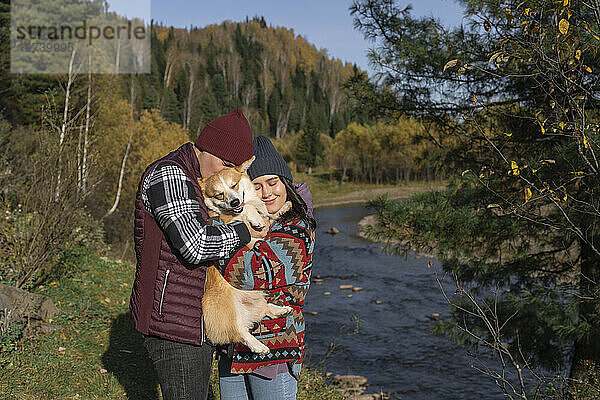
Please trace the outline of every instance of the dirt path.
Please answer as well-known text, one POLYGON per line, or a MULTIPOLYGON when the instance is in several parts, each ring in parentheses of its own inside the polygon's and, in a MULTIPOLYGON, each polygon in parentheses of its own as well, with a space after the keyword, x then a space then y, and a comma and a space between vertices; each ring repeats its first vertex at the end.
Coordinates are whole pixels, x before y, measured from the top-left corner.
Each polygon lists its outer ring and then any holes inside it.
POLYGON ((424 185, 414 186, 400 186, 389 188, 384 188, 355 191, 338 196, 321 200, 317 199, 316 198, 314 207, 316 208, 330 206, 335 206, 349 204, 355 204, 364 203, 368 200, 387 193, 388 199, 405 199, 416 193, 419 193, 431 190, 442 190, 446 187, 443 185, 436 184, 428 186, 424 185))

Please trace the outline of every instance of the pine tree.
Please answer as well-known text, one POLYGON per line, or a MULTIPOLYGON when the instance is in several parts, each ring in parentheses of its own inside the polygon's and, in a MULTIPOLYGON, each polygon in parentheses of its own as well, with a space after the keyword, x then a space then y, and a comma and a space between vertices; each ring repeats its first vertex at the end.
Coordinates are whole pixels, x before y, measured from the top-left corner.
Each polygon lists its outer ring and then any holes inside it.
MULTIPOLYGON (((388 0, 356 1, 351 9, 363 34, 379 42, 372 59, 386 75, 380 88, 361 80, 353 81, 357 98, 373 113, 386 117, 404 111, 440 124, 456 138, 451 161, 463 172, 445 193, 423 194, 406 203, 374 202, 379 214, 380 237, 392 237, 417 248, 433 250, 445 261, 444 268, 457 276, 458 291, 467 299, 488 285, 504 290, 500 297, 459 303, 466 308, 456 309, 454 323, 445 326, 451 334, 491 343, 492 350, 510 359, 516 373, 537 364, 552 365, 563 361, 562 353, 571 350, 571 377, 579 383, 600 359, 600 313, 600 256, 598 171, 598 98, 592 94, 600 89, 597 77, 600 8, 597 3, 538 1, 463 0, 470 23, 449 31, 430 17, 417 19, 388 0), (483 324, 487 317, 503 328, 483 324), (469 281, 474 290, 466 291, 469 281)), ((592 390, 588 387, 576 385, 574 390, 592 390)))

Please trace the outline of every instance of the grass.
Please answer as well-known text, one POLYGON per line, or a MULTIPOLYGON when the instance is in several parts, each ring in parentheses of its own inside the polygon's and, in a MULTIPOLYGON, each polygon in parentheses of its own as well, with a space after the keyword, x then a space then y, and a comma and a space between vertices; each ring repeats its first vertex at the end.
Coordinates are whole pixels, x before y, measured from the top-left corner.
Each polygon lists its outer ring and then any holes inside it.
MULTIPOLYGON (((142 335, 134 330, 128 307, 130 291, 135 271, 130 265, 96 255, 83 248, 66 255, 64 271, 75 271, 66 274, 59 280, 38 288, 37 292, 51 297, 61 311, 51 323, 62 326, 58 330, 45 334, 27 332, 14 348, 0 351, 0 399, 160 399, 160 391, 156 374, 143 346, 142 335)), ((304 368, 303 375, 299 383, 298 399, 344 399, 337 390, 325 384, 320 373, 304 368)), ((210 399, 218 399, 217 373, 212 373, 210 399)))
POLYGON ((347 182, 342 185, 337 181, 332 181, 318 174, 313 174, 309 175, 305 173, 297 172, 294 175, 294 182, 307 182, 313 196, 313 203, 317 206, 326 205, 339 200, 340 204, 347 200, 356 200, 356 197, 364 198, 365 203, 368 198, 373 196, 371 192, 375 189, 388 189, 407 188, 409 191, 415 188, 426 188, 432 185, 444 185, 440 182, 432 183, 412 181, 408 186, 402 183, 396 184, 371 184, 365 183, 347 182), (351 194, 356 194, 356 196, 348 197, 351 194), (355 192, 363 192, 360 194, 355 192))

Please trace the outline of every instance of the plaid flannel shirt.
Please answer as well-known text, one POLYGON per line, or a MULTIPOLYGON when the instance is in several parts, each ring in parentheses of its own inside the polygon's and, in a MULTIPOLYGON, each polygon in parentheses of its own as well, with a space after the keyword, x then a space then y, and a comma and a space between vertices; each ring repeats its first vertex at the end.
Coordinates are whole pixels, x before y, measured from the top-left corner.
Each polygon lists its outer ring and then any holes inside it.
POLYGON ((246 226, 241 222, 233 223, 228 225, 210 226, 206 224, 202 217, 193 184, 178 165, 172 162, 166 161, 158 164, 145 178, 142 189, 142 200, 147 211, 153 214, 156 221, 173 246, 188 263, 197 266, 205 261, 229 257, 242 246, 250 242, 250 234, 246 226))

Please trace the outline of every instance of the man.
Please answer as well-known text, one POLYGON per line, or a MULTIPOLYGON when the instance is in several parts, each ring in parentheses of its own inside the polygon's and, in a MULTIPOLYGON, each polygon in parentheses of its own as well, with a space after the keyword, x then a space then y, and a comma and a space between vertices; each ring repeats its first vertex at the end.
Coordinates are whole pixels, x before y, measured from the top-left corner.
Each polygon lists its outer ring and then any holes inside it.
POLYGON ((136 329, 145 335, 144 343, 158 375, 164 400, 203 400, 207 398, 213 348, 205 342, 201 304, 205 281, 206 268, 210 261, 229 257, 250 241, 251 236, 262 237, 264 233, 255 232, 240 222, 228 225, 206 226, 208 213, 197 181, 199 177, 209 176, 227 167, 240 164, 253 155, 252 135, 247 121, 239 108, 214 120, 206 125, 194 143, 189 142, 149 166, 142 175, 136 196, 134 238, 137 263, 130 305, 136 329))

